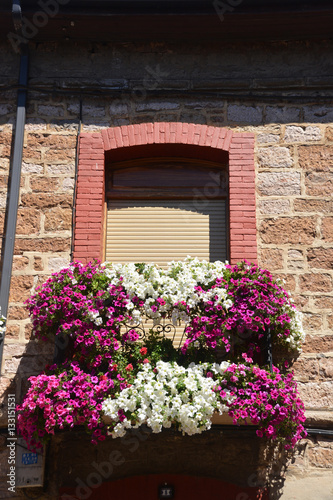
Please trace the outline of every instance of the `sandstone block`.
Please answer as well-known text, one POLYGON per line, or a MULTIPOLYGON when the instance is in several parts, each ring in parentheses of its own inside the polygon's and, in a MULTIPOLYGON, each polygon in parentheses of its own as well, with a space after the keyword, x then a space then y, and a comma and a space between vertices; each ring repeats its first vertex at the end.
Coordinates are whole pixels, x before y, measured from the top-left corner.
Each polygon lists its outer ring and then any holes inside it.
POLYGON ((331 357, 324 357, 319 360, 319 374, 322 378, 329 379, 333 379, 333 358, 331 357))
POLYGON ((19 341, 20 327, 17 325, 8 323, 6 326, 6 328, 5 339, 9 339, 17 341, 19 341))
MULTIPOLYGON (((322 336, 310 334, 306 336, 305 341, 303 345, 303 353, 323 353, 333 351, 333 335, 326 335, 322 336)), ((332 299, 333 301, 333 296, 332 299)))
POLYGON ((69 114, 78 115, 80 110, 80 106, 79 103, 72 103, 67 106, 67 110, 69 114))
POLYGON ((57 272, 66 267, 68 267, 70 261, 66 258, 62 258, 58 257, 59 258, 53 257, 55 258, 50 258, 48 261, 48 268, 49 272, 57 272))
POLYGON ((63 119, 53 119, 51 123, 49 125, 50 130, 52 131, 56 131, 62 133, 65 131, 68 131, 72 133, 76 132, 78 128, 78 124, 77 120, 63 119))
POLYGON ((12 133, 10 132, 6 132, 2 130, 1 129, 0 140, 0 145, 5 145, 11 147, 12 137, 12 133))
POLYGON ((310 380, 317 380, 319 377, 319 365, 317 359, 300 358, 293 363, 293 368, 295 372, 296 377, 299 382, 306 382, 310 380))
POLYGON ((284 138, 286 142, 299 143, 317 141, 322 139, 322 132, 320 128, 315 126, 311 126, 303 127, 297 126, 291 125, 293 126, 287 126, 285 132, 284 138))
POLYGON ((331 106, 325 105, 317 105, 313 106, 304 106, 303 108, 304 114, 304 118, 306 122, 319 123, 328 123, 333 121, 333 110, 331 106))
POLYGON ((333 212, 333 200, 324 200, 316 199, 307 198, 303 199, 294 199, 294 207, 295 211, 300 212, 328 213, 333 212))
POLYGON ((128 104, 122 102, 116 101, 110 105, 109 110, 110 116, 127 116, 128 114, 128 104))
POLYGON ((60 206, 64 208, 70 208, 72 205, 72 198, 73 198, 71 193, 63 193, 55 194, 51 192, 46 194, 42 193, 22 193, 21 198, 21 206, 40 208, 48 208, 60 206))
MULTIPOLYGON (((33 332, 32 325, 33 324, 29 323, 25 325, 24 332, 25 336, 25 340, 33 340, 34 337, 33 332)), ((45 363, 44 366, 42 369, 45 367, 45 363)))
POLYGON ((28 131, 37 131, 46 130, 47 127, 46 122, 46 121, 38 117, 39 118, 28 118, 26 124, 25 129, 28 131))
POLYGON ((3 158, 0 157, 0 172, 3 173, 7 174, 7 173, 9 170, 9 166, 10 164, 9 159, 3 158))
POLYGON ((105 115, 105 107, 103 106, 99 106, 88 104, 84 104, 82 108, 83 115, 85 116, 100 117, 104 117, 105 115))
MULTIPOLYGON (((91 119, 87 119, 85 124, 82 127, 82 131, 85 132, 98 132, 104 129, 109 127, 110 125, 109 121, 95 120, 91 119)), ((129 122, 127 119, 125 123, 115 123, 115 121, 114 120, 113 126, 127 125, 129 122)))
POLYGON ((40 148, 40 147, 52 149, 62 149, 60 148, 70 149, 75 148, 76 144, 76 135, 72 134, 62 134, 50 133, 46 134, 38 133, 29 133, 27 137, 27 144, 31 147, 40 148))
POLYGON ((22 162, 22 173, 35 174, 42 174, 43 172, 43 166, 38 164, 22 162))
POLYGON ((266 196, 280 196, 299 195, 301 192, 301 178, 299 172, 272 172, 270 173, 266 172, 262 172, 257 175, 258 182, 257 188, 259 193, 266 196))
POLYGON ((303 326, 306 332, 307 331, 312 330, 317 331, 321 330, 322 326, 322 316, 318 314, 307 313, 303 313, 303 326))
POLYGON ((293 270, 300 270, 304 269, 305 265, 304 261, 296 260, 292 260, 291 258, 288 262, 288 269, 293 270))
POLYGON ((70 238, 65 238, 56 237, 54 238, 37 238, 33 239, 23 238, 17 238, 15 242, 15 254, 21 254, 24 252, 38 252, 42 253, 49 252, 67 252, 70 248, 70 238))
POLYGON ((220 117, 222 112, 223 114, 223 109, 225 105, 225 101, 221 100, 208 100, 206 99, 196 100, 191 99, 184 102, 184 104, 185 108, 190 109, 202 109, 206 110, 210 113, 217 113, 220 117))
POLYGON ((293 249, 289 249, 288 252, 287 257, 288 255, 288 261, 287 261, 289 270, 290 269, 296 270, 299 269, 304 269, 305 263, 305 261, 303 253, 301 250, 293 249))
POLYGON ((55 164, 47 165, 47 173, 51 175, 56 175, 54 176, 63 175, 70 176, 74 175, 74 163, 69 163, 71 164, 55 164))
POLYGON ((310 268, 319 269, 326 269, 333 270, 333 248, 313 248, 308 250, 307 257, 308 262, 310 268))
POLYGON ((283 268, 283 254, 282 250, 277 249, 265 248, 267 249, 262 249, 260 253, 260 266, 271 271, 281 269, 283 268))
POLYGON ((218 126, 223 126, 224 120, 224 115, 222 111, 221 112, 217 114, 211 113, 208 114, 207 123, 207 125, 218 126))
POLYGON ((295 291, 296 286, 296 282, 295 277, 293 274, 283 274, 279 272, 280 273, 274 273, 276 276, 276 278, 280 278, 281 279, 283 283, 283 287, 285 290, 290 292, 295 291))
POLYGON ((30 294, 33 284, 33 276, 27 275, 20 276, 12 276, 10 288, 9 302, 14 302, 19 302, 17 303, 23 302, 29 298, 30 294))
POLYGON ((26 235, 37 234, 40 230, 40 214, 37 209, 29 208, 22 208, 18 210, 17 219, 17 226, 16 233, 22 235, 26 235))
POLYGON ((145 103, 145 102, 137 104, 136 109, 137 112, 143 111, 147 112, 152 111, 159 111, 172 110, 179 109, 180 105, 179 102, 172 102, 164 101, 166 102, 158 101, 156 102, 149 102, 145 103))
POLYGON ((329 315, 327 318, 328 325, 329 329, 333 331, 333 315, 329 315))
POLYGON ((294 107, 266 106, 266 117, 265 119, 266 123, 285 123, 298 122, 300 117, 300 109, 294 107))
POLYGON ((58 149, 60 150, 52 149, 47 150, 49 151, 45 151, 44 155, 44 159, 45 161, 50 163, 54 162, 73 161, 75 160, 75 149, 58 149))
POLYGON ((33 192, 48 192, 52 193, 58 189, 59 185, 59 179, 55 178, 45 177, 40 176, 42 177, 31 177, 30 180, 30 186, 33 192))
POLYGON ((36 149, 36 147, 25 146, 23 149, 23 156, 22 158, 25 163, 39 163, 40 165, 41 159, 41 153, 40 151, 36 149))
POLYGON ((267 244, 283 244, 287 243, 294 244, 312 244, 316 236, 316 222, 315 218, 285 217, 284 218, 268 219, 262 222, 259 229, 260 237, 263 242, 267 244))
POLYGON ((306 407, 325 408, 332 408, 333 404, 333 397, 332 384, 331 380, 326 382, 317 383, 315 382, 299 383, 298 388, 300 396, 304 403, 306 407))
POLYGON ((290 200, 285 199, 269 200, 265 200, 267 199, 263 200, 259 200, 259 210, 261 214, 266 215, 278 215, 288 213, 290 210, 290 200))
POLYGON ((64 109, 62 105, 52 105, 48 104, 50 105, 38 105, 38 115, 43 115, 49 117, 60 117, 64 116, 64 109))
POLYGON ((280 136, 276 134, 266 133, 261 133, 263 134, 258 134, 257 139, 258 144, 266 144, 275 143, 279 142, 280 138, 280 136))
POLYGON ((8 145, 0 145, 0 152, 1 158, 5 158, 9 159, 10 157, 10 146, 8 145))
POLYGON ((274 146, 263 148, 259 149, 258 155, 259 165, 264 168, 290 168, 293 164, 293 158, 291 157, 290 150, 286 147, 274 146))
POLYGON ((8 310, 8 321, 12 320, 15 321, 26 319, 30 316, 27 309, 24 305, 23 307, 19 306, 10 306, 8 310))
POLYGON ((322 296, 320 297, 316 297, 314 301, 314 304, 316 308, 323 309, 332 309, 333 311, 333 296, 322 296))
POLYGON ((299 164, 302 169, 309 171, 325 171, 333 169, 333 146, 329 145, 311 145, 307 146, 301 146, 298 148, 299 164))
POLYGON ((298 295, 297 293, 297 295, 293 297, 296 308, 301 311, 306 310, 308 310, 309 301, 309 297, 308 296, 298 295))
POLYGON ((12 112, 13 110, 13 106, 11 104, 7 103, 8 104, 0 104, 0 116, 4 116, 12 112))
POLYGON ((313 448, 308 450, 308 459, 310 467, 322 468, 326 468, 333 469, 333 450, 331 449, 317 447, 319 448, 313 448))
MULTIPOLYGON (((332 412, 323 410, 307 410, 306 413, 306 425, 309 425, 314 428, 319 428, 325 426, 323 427, 330 428, 331 426, 333 421, 333 417, 332 412)), ((320 438, 319 439, 319 435, 316 441, 322 446, 323 445, 320 438)), ((332 482, 330 481, 329 485, 332 482)))
POLYGON ((41 257, 36 257, 35 255, 34 260, 34 265, 33 263, 34 270, 39 271, 43 271, 44 269, 43 261, 41 257))
POLYGON ((53 232, 67 230, 71 229, 72 217, 72 213, 71 209, 67 209, 59 207, 54 207, 56 208, 52 208, 45 213, 45 218, 44 227, 45 231, 49 232, 53 232))
POLYGON ((333 242, 333 217, 324 217, 322 221, 321 229, 323 241, 324 240, 328 242, 333 242))
POLYGON ((259 106, 252 106, 233 104, 228 105, 227 115, 228 121, 235 122, 239 124, 244 123, 253 125, 257 125, 262 123, 263 117, 263 109, 259 106))
POLYGON ((69 177, 68 177, 64 179, 61 186, 63 190, 73 191, 74 185, 74 179, 69 177))
POLYGON ((333 141, 333 128, 332 126, 328 126, 326 129, 326 139, 329 141, 333 141))
POLYGON ((14 256, 13 259, 13 271, 19 271, 23 270, 27 268, 29 264, 29 260, 27 257, 23 256, 19 255, 21 256, 14 256))
POLYGON ((304 259, 304 255, 302 251, 300 250, 294 249, 292 248, 288 250, 288 259, 298 260, 302 260, 304 259))
POLYGON ((7 193, 0 193, 0 208, 4 209, 5 207, 6 209, 7 197, 7 193))
POLYGON ((4 190, 5 191, 7 190, 8 182, 8 175, 1 175, 0 178, 0 190, 4 190))
POLYGON ((311 173, 307 173, 305 178, 306 194, 310 196, 331 196, 333 189, 333 172, 315 172, 311 173))
POLYGON ((305 274, 300 277, 300 288, 302 292, 329 292, 333 290, 332 283, 332 278, 329 274, 315 273, 310 274, 305 274))

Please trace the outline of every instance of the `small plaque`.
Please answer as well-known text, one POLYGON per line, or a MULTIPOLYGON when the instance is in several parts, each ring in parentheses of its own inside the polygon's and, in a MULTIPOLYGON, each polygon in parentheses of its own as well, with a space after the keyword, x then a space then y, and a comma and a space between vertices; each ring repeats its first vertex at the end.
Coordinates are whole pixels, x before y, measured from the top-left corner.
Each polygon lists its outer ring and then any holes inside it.
POLYGON ((44 465, 45 457, 40 453, 29 452, 25 440, 18 437, 16 447, 16 487, 19 488, 43 486, 44 472, 44 465))

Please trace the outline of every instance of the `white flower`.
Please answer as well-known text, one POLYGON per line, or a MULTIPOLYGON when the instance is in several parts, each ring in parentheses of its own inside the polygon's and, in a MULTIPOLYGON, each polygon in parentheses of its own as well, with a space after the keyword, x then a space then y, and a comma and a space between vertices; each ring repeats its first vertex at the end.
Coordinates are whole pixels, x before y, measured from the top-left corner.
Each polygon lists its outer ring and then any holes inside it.
MULTIPOLYGON (((217 410, 221 413, 229 409, 218 400, 218 395, 213 390, 217 380, 205 376, 205 371, 209 370, 218 377, 223 377, 224 370, 228 367, 229 363, 214 364, 204 363, 200 365, 191 364, 188 368, 181 366, 176 363, 159 361, 156 365, 156 373, 148 362, 139 372, 132 386, 123 390, 116 399, 106 399, 102 405, 104 413, 116 423, 110 434, 115 438, 124 435, 127 429, 145 424, 151 428, 154 433, 162 431, 162 427, 169 428, 173 423, 177 423, 180 431, 191 435, 210 429, 213 412, 217 410), (119 410, 132 413, 130 420, 126 418, 120 423, 119 418, 119 410)), ((225 400, 231 402, 233 398, 227 392, 225 400)))

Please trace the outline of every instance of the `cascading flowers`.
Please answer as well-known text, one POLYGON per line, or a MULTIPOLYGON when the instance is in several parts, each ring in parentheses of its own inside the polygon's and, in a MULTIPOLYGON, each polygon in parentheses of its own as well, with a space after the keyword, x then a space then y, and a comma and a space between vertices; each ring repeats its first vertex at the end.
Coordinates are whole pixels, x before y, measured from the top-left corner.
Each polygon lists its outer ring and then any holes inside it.
POLYGON ((65 358, 60 366, 53 366, 40 375, 30 379, 31 386, 18 412, 18 428, 31 448, 36 448, 58 429, 70 429, 83 424, 94 442, 105 439, 107 427, 102 415, 111 417, 110 431, 113 436, 122 435, 128 428, 146 424, 155 432, 172 425, 189 435, 210 428, 210 418, 214 411, 227 412, 236 423, 249 420, 258 427, 258 435, 283 442, 286 447, 292 447, 305 433, 303 426, 304 412, 292 374, 282 375, 275 367, 272 373, 253 364, 251 357, 262 350, 269 327, 273 344, 294 351, 300 351, 304 336, 299 315, 287 293, 269 272, 247 263, 231 266, 220 262, 210 263, 189 258, 182 262, 172 262, 167 270, 162 270, 151 264, 110 265, 96 262, 85 265, 77 262, 50 277, 27 302, 35 336, 43 340, 56 338, 67 346, 65 358), (182 349, 176 349, 170 341, 151 332, 145 339, 140 338, 139 322, 148 316, 156 324, 165 319, 174 322, 184 320, 186 337, 182 349), (214 362, 223 349, 228 361, 218 364, 214 362))
MULTIPOLYGON (((248 421, 258 426, 257 435, 283 443, 286 449, 292 448, 299 439, 307 435, 302 424, 305 420, 303 403, 299 397, 296 384, 291 373, 284 378, 276 367, 272 373, 248 363, 232 364, 227 362, 215 363, 190 364, 188 369, 173 362, 159 362, 154 367, 147 363, 137 374, 133 384, 116 395, 108 398, 103 402, 102 407, 105 415, 111 418, 110 433, 114 438, 123 436, 127 429, 136 428, 145 424, 156 433, 172 425, 185 434, 192 435, 211 428, 211 419, 215 411, 221 414, 226 413, 233 418, 234 425, 248 421)), ((251 361, 245 354, 247 361, 251 361)))
POLYGON ((120 437, 124 435, 127 429, 136 428, 144 424, 151 428, 154 433, 160 432, 164 428, 170 428, 173 424, 179 430, 186 434, 191 435, 207 430, 211 427, 211 418, 215 410, 221 413, 228 410, 226 403, 230 403, 234 399, 226 389, 223 399, 219 398, 215 390, 216 382, 212 376, 207 376, 207 373, 222 374, 228 363, 216 364, 211 365, 207 363, 196 365, 192 363, 188 368, 181 366, 174 362, 167 362, 159 361, 155 368, 148 363, 139 371, 132 385, 124 390, 115 398, 108 398, 104 401, 102 406, 104 413, 112 419, 111 431, 112 437, 120 437))
POLYGON ((233 266, 219 262, 211 263, 188 258, 183 262, 172 262, 167 270, 162 270, 151 264, 90 264, 83 266, 79 263, 74 263, 68 268, 54 274, 28 301, 28 308, 32 319, 35 336, 44 339, 53 335, 64 335, 73 339, 75 349, 80 348, 84 356, 91 356, 96 361, 113 347, 117 349, 123 340, 120 332, 122 324, 132 325, 130 340, 136 340, 140 335, 135 329, 143 317, 150 317, 158 324, 164 316, 176 323, 182 319, 187 325, 183 352, 197 347, 214 349, 223 347, 229 353, 238 341, 239 347, 232 354, 239 356, 242 351, 252 356, 262 348, 266 332, 270 328, 273 344, 294 351, 300 351, 304 336, 300 316, 287 293, 268 271, 262 270, 256 266, 243 263, 233 266))

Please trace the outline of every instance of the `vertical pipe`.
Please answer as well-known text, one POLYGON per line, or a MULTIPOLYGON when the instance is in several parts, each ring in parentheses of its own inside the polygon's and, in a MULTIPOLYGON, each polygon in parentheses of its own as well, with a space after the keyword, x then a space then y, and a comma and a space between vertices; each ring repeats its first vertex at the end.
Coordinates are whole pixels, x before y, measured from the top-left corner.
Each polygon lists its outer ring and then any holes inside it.
MULTIPOLYGON (((24 136, 24 131, 26 115, 27 86, 28 80, 28 68, 29 58, 27 45, 22 45, 21 50, 19 80, 19 87, 17 97, 17 108, 15 134, 11 171, 8 203, 7 206, 7 216, 5 234, 5 239, 2 263, 1 285, 0 292, 0 300, 1 314, 6 317, 8 308, 9 295, 13 258, 16 228, 19 195, 24 136)), ((4 333, 0 339, 0 367, 2 362, 4 339, 4 333)))
POLYGON ((75 225, 76 207, 77 182, 78 173, 78 169, 79 147, 79 142, 81 130, 82 122, 82 98, 80 95, 79 108, 79 116, 78 129, 76 143, 75 169, 74 184, 73 197, 72 220, 72 224, 71 247, 70 258, 73 262, 74 248, 75 225))

